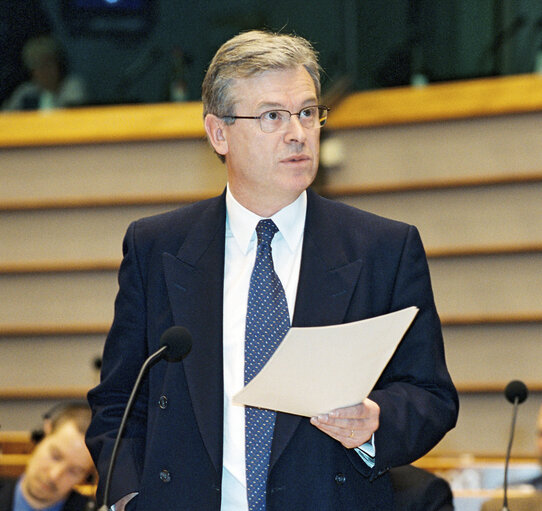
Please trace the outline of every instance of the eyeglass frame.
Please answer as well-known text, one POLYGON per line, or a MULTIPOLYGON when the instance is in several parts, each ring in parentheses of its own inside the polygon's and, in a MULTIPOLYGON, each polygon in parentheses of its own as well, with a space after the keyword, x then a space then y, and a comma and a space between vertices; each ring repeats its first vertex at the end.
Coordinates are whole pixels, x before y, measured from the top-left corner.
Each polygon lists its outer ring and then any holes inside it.
POLYGON ((292 116, 297 115, 302 126, 307 129, 320 129, 327 123, 327 114, 331 109, 324 105, 310 105, 303 108, 298 113, 293 113, 288 110, 279 108, 267 110, 256 116, 242 116, 228 115, 222 116, 222 119, 250 119, 259 120, 260 128, 264 133, 274 133, 280 130, 280 127, 272 131, 265 131, 262 126, 262 119, 264 115, 273 112, 283 112, 289 115, 287 122, 289 123, 292 116), (318 109, 318 114, 322 110, 325 115, 323 121, 319 118, 315 126, 309 128, 304 126, 301 120, 300 115, 303 111, 315 107, 318 109))

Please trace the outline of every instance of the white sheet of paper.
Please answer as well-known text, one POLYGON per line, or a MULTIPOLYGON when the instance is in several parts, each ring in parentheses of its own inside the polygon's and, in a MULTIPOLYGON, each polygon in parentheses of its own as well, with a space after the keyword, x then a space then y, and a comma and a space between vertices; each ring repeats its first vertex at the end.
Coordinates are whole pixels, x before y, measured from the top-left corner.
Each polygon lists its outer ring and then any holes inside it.
POLYGON ((234 403, 271 409, 309 417, 359 403, 366 398, 389 361, 417 313, 419 308, 413 306, 396 312, 360 321, 339 325, 316 327, 291 328, 278 348, 264 367, 233 399, 234 403))

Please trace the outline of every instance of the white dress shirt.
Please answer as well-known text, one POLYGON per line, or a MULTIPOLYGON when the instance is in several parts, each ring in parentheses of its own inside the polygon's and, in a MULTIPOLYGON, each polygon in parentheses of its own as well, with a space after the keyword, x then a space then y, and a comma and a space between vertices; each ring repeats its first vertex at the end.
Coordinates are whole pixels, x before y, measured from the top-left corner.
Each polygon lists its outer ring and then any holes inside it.
MULTIPOLYGON (((248 511, 246 489, 245 460, 245 421, 244 406, 232 405, 232 397, 244 386, 244 350, 246 314, 250 279, 256 256, 257 238, 255 229, 257 224, 262 218, 248 210, 238 203, 228 188, 226 195, 226 226, 223 323, 224 377, 224 437, 222 499, 221 509, 225 511, 248 511)), ((307 192, 303 192, 296 201, 281 210, 271 217, 279 229, 272 241, 272 252, 275 270, 285 290, 291 323, 293 316, 300 268, 303 236, 306 214, 307 192)))
MULTIPOLYGON (((221 510, 226 511, 248 511, 246 488, 245 455, 245 419, 244 406, 232 404, 232 397, 244 387, 244 350, 246 314, 251 273, 255 262, 257 245, 256 226, 262 218, 243 207, 233 196, 228 188, 226 194, 225 264, 224 281, 223 340, 224 402, 223 472, 222 477, 221 510)), ((285 291, 291 323, 293 318, 300 269, 307 202, 306 192, 302 192, 298 199, 271 217, 279 230, 275 235, 271 243, 274 267, 285 291)), ((374 466, 374 435, 371 440, 355 450, 369 466, 374 466)))

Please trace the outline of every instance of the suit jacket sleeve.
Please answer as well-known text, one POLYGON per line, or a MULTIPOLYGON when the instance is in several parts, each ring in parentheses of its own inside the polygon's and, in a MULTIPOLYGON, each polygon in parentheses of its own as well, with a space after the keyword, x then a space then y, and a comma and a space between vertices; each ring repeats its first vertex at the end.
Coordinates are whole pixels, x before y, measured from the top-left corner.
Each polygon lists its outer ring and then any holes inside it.
MULTIPOLYGON (((145 300, 142 273, 136 251, 135 240, 136 222, 129 227, 124 240, 123 247, 124 258, 119 273, 119 289, 115 304, 115 318, 107 338, 103 354, 102 377, 101 383, 89 392, 88 399, 93 411, 93 419, 87 433, 87 444, 100 475, 97 497, 98 502, 102 503, 105 480, 115 439, 126 404, 140 368, 148 355, 147 344, 145 338, 145 300)), ((122 496, 138 490, 141 473, 146 431, 145 419, 147 396, 147 384, 144 378, 125 431, 114 470, 108 505, 118 501, 122 496)))
POLYGON ((417 229, 410 225, 406 236, 389 298, 391 311, 414 305, 419 306, 419 312, 369 397, 380 405, 380 425, 375 434, 376 462, 370 477, 376 477, 393 466, 406 465, 424 455, 440 441, 447 431, 454 427, 457 418, 458 397, 446 367, 440 321, 435 307, 426 257, 417 229))

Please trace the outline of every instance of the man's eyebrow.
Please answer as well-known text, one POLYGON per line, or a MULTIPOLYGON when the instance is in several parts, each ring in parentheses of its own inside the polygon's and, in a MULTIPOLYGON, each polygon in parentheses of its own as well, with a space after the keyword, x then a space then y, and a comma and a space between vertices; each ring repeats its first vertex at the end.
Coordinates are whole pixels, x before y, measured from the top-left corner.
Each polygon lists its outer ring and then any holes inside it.
POLYGON ((267 102, 263 103, 261 103, 257 105, 257 110, 263 110, 263 111, 271 109, 286 109, 281 103, 267 102))
POLYGON ((79 465, 70 465, 70 470, 83 474, 87 472, 87 468, 83 467, 79 465))
MULTIPOLYGON (((265 102, 257 105, 257 110, 265 111, 271 109, 288 110, 282 103, 274 102, 265 102)), ((307 106, 318 105, 318 100, 314 97, 313 97, 306 100, 301 103, 301 109, 306 108, 307 106)))

